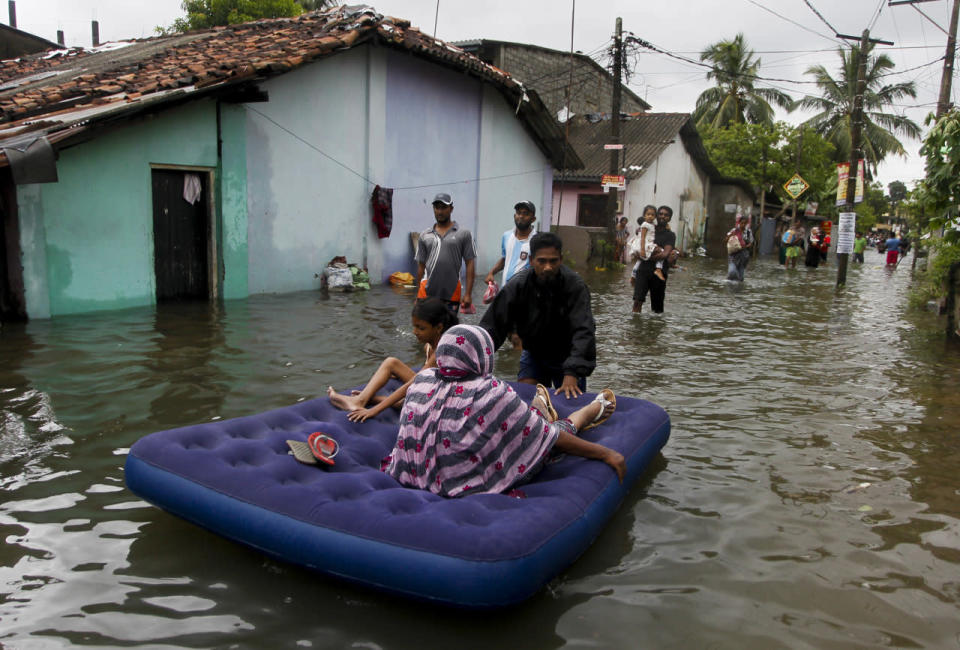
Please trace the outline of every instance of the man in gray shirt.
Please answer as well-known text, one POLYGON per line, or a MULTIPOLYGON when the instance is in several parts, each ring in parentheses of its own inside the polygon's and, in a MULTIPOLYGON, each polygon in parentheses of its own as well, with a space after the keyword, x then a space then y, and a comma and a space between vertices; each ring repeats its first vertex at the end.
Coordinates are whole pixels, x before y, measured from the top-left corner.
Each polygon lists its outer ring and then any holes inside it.
POLYGON ((420 234, 415 257, 418 264, 416 281, 418 299, 434 296, 446 301, 454 313, 458 312, 461 305, 468 312, 472 304, 472 292, 475 276, 475 266, 476 250, 474 241, 469 230, 458 226, 451 218, 453 207, 451 196, 445 193, 440 193, 435 196, 432 204, 436 223, 420 234), (465 285, 461 288, 460 271, 463 262, 466 267, 465 285))

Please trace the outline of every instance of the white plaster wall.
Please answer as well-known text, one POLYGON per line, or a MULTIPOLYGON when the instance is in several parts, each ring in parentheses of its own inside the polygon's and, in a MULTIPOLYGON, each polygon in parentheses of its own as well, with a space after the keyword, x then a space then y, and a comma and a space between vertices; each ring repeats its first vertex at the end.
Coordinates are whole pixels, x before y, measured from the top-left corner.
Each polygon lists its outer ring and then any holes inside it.
POLYGON ((329 259, 343 254, 351 262, 362 263, 370 230, 369 185, 365 179, 373 162, 369 157, 367 95, 367 48, 356 48, 264 82, 262 88, 269 94, 269 102, 247 104, 247 146, 249 293, 284 292, 316 288, 320 284, 313 274, 321 273, 329 259))
POLYGON ((633 228, 636 224, 636 220, 641 217, 643 208, 646 204, 669 205, 675 212, 670 226, 677 234, 677 246, 682 248, 700 235, 706 215, 706 177, 702 174, 678 137, 663 151, 659 157, 642 176, 629 182, 624 213, 633 228), (686 200, 681 199, 686 194, 686 200))

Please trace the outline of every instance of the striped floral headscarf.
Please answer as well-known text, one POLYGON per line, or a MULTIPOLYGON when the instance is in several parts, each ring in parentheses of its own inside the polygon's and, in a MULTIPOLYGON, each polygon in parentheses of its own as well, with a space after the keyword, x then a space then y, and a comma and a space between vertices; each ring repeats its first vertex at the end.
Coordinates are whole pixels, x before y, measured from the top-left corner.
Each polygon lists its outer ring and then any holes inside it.
POLYGON ((404 485, 429 490, 443 496, 503 492, 533 475, 539 469, 563 427, 573 427, 566 420, 550 424, 517 395, 509 385, 493 376, 493 341, 485 329, 459 324, 443 334, 437 348, 437 367, 422 370, 408 389, 401 415, 397 441, 391 455, 384 459, 383 470, 404 485))

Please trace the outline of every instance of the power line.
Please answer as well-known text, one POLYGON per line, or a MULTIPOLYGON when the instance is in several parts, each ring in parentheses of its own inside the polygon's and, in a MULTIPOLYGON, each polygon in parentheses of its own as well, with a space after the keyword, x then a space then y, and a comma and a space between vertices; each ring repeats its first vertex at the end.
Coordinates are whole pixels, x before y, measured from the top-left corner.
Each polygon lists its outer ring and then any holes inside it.
POLYGON ((750 3, 786 21, 791 23, 800 28, 813 34, 832 42, 836 42, 834 38, 824 35, 801 24, 776 12, 761 4, 760 4, 754 0, 746 0, 750 3))
POLYGON ((811 10, 835 35, 839 30, 835 29, 824 17, 812 4, 809 0, 803 0, 804 2, 811 10))
MULTIPOLYGON (((361 173, 325 152, 290 129, 284 126, 269 116, 247 104, 243 106, 248 110, 260 116, 295 139, 355 176, 372 186, 379 184, 371 180, 361 173)), ((450 181, 413 186, 395 187, 395 191, 422 189, 472 183, 518 177, 533 174, 542 174, 545 169, 540 168, 532 170, 498 175, 450 181)))
POLYGON ((873 28, 880 16, 882 12, 882 10, 885 5, 886 0, 880 0, 877 8, 873 18, 868 27, 868 29, 873 29, 873 28))

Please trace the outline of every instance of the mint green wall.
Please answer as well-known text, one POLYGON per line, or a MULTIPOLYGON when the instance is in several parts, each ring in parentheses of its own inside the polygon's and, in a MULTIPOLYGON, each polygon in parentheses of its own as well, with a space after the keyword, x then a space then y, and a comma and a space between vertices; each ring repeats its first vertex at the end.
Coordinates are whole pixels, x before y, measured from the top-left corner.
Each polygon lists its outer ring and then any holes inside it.
MULTIPOLYGON (((367 47, 359 47, 265 81, 260 87, 269 94, 269 101, 246 105, 249 273, 249 293, 287 292, 319 288, 317 276, 332 257, 343 255, 351 262, 363 264, 371 233, 370 197, 373 187, 364 178, 369 171, 367 91, 368 64, 367 47)), ((417 165, 415 153, 406 162, 417 165)))
POLYGON ((248 223, 246 163, 246 112, 242 106, 231 104, 221 104, 221 122, 222 158, 218 176, 220 180, 220 193, 217 203, 221 208, 220 220, 221 228, 220 246, 224 272, 222 295, 225 299, 244 298, 248 296, 248 245, 247 241, 248 223))
MULTIPOLYGON (((19 214, 27 236, 21 237, 24 257, 45 258, 45 263, 24 265, 27 308, 30 318, 148 305, 155 301, 151 164, 216 167, 216 104, 205 100, 176 108, 100 135, 90 141, 58 152, 58 182, 18 187, 19 214)), ((242 246, 236 242, 237 221, 241 220, 245 237, 246 213, 233 207, 224 220, 224 232, 231 232, 231 260, 242 246)), ((233 187, 228 192, 231 207, 243 192, 233 187)), ((238 177, 237 165, 230 163, 230 179, 238 177)), ((237 291, 232 275, 227 284, 233 293, 237 291)))

